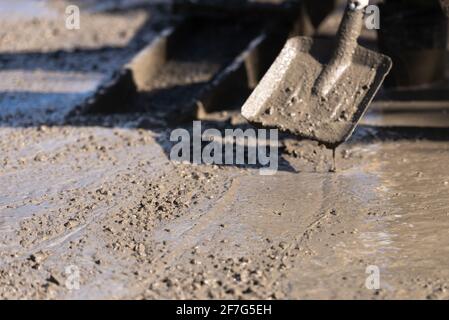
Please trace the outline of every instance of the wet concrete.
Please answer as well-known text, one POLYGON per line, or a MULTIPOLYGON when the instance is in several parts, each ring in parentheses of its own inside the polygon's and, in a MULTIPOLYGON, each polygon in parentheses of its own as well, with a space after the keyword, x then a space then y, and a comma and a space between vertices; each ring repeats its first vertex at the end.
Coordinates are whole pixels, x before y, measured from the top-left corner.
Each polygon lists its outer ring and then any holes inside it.
MULTIPOLYGON (((170 127, 156 125, 152 114, 135 114, 79 116, 55 125, 50 114, 35 122, 29 119, 26 126, 20 125, 23 115, 15 114, 14 119, 0 119, 0 294, 1 298, 60 298, 64 299, 97 298, 250 298, 284 299, 289 298, 361 298, 378 299, 395 298, 448 299, 448 275, 449 173, 444 170, 449 160, 449 137, 445 129, 429 136, 427 129, 416 129, 421 134, 413 136, 407 129, 364 126, 359 128, 350 142, 337 149, 337 173, 327 172, 333 161, 327 149, 315 143, 284 137, 282 141, 282 160, 279 172, 273 176, 260 176, 256 167, 212 166, 172 163, 168 158, 170 127), (367 267, 373 265, 380 268, 380 290, 370 290, 365 287, 367 267), (68 266, 78 267, 80 274, 80 290, 70 290, 66 283, 70 275, 65 273, 68 266), (145 130, 137 128, 144 117, 149 124, 145 130)), ((204 121, 221 128, 247 125, 237 113, 227 112, 210 115, 204 121)), ((56 92, 78 91, 78 86, 69 86, 57 72, 34 87, 39 91, 51 79, 46 88, 53 87, 56 92)), ((6 82, 1 85, 12 95, 17 94, 6 82)), ((11 109, 21 105, 9 101, 7 105, 11 109)), ((70 77, 74 84, 84 82, 70 77)), ((97 72, 88 66, 86 72, 97 72)))
POLYGON ((62 1, 20 1, 13 4, 9 1, 2 1, 0 4, 3 8, 2 14, 7 18, 0 20, 0 70, 0 118, 11 123, 15 121, 17 125, 25 125, 38 122, 46 123, 50 114, 54 123, 60 123, 71 110, 94 92, 100 84, 110 77, 116 66, 125 64, 139 49, 156 36, 157 31, 151 29, 151 24, 162 23, 146 9, 124 10, 120 14, 103 11, 91 12, 88 6, 81 9, 81 30, 68 30, 65 26, 65 8, 69 3, 62 1), (18 10, 25 5, 28 10, 18 10), (26 112, 32 108, 33 113, 26 112))
MULTIPOLYGON (((447 225, 449 221, 449 176, 440 170, 448 162, 448 142, 414 141, 354 142, 337 152, 339 173, 333 174, 313 168, 318 161, 329 162, 330 157, 319 160, 309 157, 317 147, 301 148, 302 153, 287 156, 288 161, 298 172, 282 171, 271 177, 258 176, 258 170, 233 167, 175 165, 166 158, 163 148, 164 133, 150 130, 76 127, 42 128, 24 129, 2 128, 2 185, 0 234, 2 251, 1 278, 2 297, 70 298, 347 298, 447 298, 447 225), (65 287, 65 267, 74 264, 80 268, 82 277, 81 290, 71 291, 65 287), (381 271, 381 290, 365 289, 366 267, 377 265, 381 271), (59 286, 48 280, 50 276, 59 280, 59 286), (36 263, 34 255, 43 257, 36 263)), ((120 117, 106 120, 122 126, 131 120, 120 117)))
POLYGON ((21 0, 11 2, 3 0, 4 1, 0 1, 0 11, 5 14, 3 17, 3 19, 13 20, 26 18, 28 19, 40 17, 50 18, 54 18, 57 16, 57 12, 50 7, 47 2, 43 1, 39 1, 21 0))

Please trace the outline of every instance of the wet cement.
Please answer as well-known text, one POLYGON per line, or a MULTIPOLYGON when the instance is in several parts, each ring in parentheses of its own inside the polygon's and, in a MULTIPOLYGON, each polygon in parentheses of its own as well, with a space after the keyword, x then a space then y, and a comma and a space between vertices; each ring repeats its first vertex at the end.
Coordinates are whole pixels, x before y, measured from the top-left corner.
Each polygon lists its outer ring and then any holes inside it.
MULTIPOLYGON (((167 133, 150 130, 65 126, 22 129, 1 128, 2 148, 0 243, 1 248, 0 295, 5 298, 447 298, 447 229, 449 222, 449 175, 442 171, 448 160, 449 143, 445 142, 403 140, 394 142, 356 141, 337 152, 339 171, 333 174, 327 172, 331 157, 314 144, 303 142, 301 148, 287 148, 284 156, 297 172, 283 170, 271 177, 259 176, 257 169, 230 167, 176 165, 167 159, 163 148, 169 145, 167 133), (65 267, 75 264, 81 271, 81 289, 72 291, 65 288, 65 267), (366 267, 377 265, 381 271, 381 290, 365 289, 366 267)), ((129 127, 132 119, 117 117, 100 120, 119 127, 129 127)))
POLYGON ((0 24, 0 119, 19 125, 35 125, 39 117, 41 123, 48 123, 50 116, 53 123, 61 123, 66 115, 78 104, 80 104, 95 91, 100 84, 109 78, 118 65, 123 65, 147 43, 156 36, 157 32, 146 26, 161 23, 152 13, 145 9, 123 10, 120 14, 103 11, 93 11, 86 1, 81 8, 81 30, 68 30, 65 26, 65 7, 72 3, 61 1, 27 1, 23 0, 13 4, 9 1, 0 1, 0 6, 2 18, 0 24), (28 111, 33 110, 32 116, 28 111))
MULTIPOLYGON (((25 127, 17 124, 21 116, 16 114, 14 122, 4 118, 0 123, 0 298, 60 298, 64 299, 95 298, 249 298, 288 299, 299 298, 378 298, 449 299, 448 267, 449 173, 444 170, 449 160, 449 137, 442 129, 436 137, 421 130, 420 139, 406 131, 367 127, 358 128, 350 142, 337 149, 338 173, 328 173, 332 155, 320 144, 286 137, 282 139, 282 160, 279 172, 273 176, 260 176, 257 168, 176 164, 168 160, 170 127, 150 126, 144 130, 136 128, 143 118, 154 119, 152 114, 77 117, 58 125, 42 125, 40 121, 25 127), (366 289, 367 267, 373 265, 380 268, 380 290, 366 289), (70 275, 65 273, 68 266, 76 266, 80 272, 80 290, 71 290, 65 285, 70 275)), ((221 113, 202 120, 220 127, 246 126, 241 117, 232 113, 221 113)))
POLYGON ((200 94, 206 85, 210 83, 215 76, 232 62, 251 42, 258 35, 262 28, 262 23, 258 21, 249 21, 239 22, 234 19, 215 21, 211 19, 191 19, 180 25, 168 41, 166 62, 159 72, 138 87, 138 96, 135 103, 139 111, 162 114, 165 118, 169 117, 180 120, 184 117, 190 119, 196 111, 194 107, 200 94))

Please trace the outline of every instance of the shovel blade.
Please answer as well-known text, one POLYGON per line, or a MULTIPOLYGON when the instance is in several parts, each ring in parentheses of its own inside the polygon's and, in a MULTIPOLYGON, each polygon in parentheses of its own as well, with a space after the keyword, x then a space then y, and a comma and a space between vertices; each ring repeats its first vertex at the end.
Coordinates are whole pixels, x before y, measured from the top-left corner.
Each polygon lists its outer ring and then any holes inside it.
POLYGON ((276 127, 283 131, 292 133, 302 138, 318 141, 330 147, 335 147, 348 139, 379 89, 392 66, 391 58, 359 46, 354 54, 351 65, 347 68, 329 93, 325 98, 313 94, 312 89, 317 79, 329 60, 335 46, 334 41, 325 39, 314 39, 307 37, 295 37, 288 40, 280 54, 242 108, 242 115, 252 123, 266 127, 276 127))

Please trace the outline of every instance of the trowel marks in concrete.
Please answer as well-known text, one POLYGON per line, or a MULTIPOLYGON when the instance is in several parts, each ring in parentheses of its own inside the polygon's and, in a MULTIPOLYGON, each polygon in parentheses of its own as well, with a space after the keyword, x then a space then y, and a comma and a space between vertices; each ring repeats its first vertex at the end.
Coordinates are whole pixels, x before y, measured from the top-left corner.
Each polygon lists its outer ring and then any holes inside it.
POLYGON ((352 134, 356 124, 362 116, 378 89, 390 67, 391 61, 386 57, 361 47, 357 47, 352 62, 330 91, 325 99, 311 93, 316 80, 322 72, 334 45, 332 41, 321 40, 302 37, 291 38, 270 70, 253 93, 242 110, 243 116, 252 122, 271 127, 275 126, 284 131, 288 131, 303 138, 319 141, 329 146, 335 146, 344 141, 352 134))

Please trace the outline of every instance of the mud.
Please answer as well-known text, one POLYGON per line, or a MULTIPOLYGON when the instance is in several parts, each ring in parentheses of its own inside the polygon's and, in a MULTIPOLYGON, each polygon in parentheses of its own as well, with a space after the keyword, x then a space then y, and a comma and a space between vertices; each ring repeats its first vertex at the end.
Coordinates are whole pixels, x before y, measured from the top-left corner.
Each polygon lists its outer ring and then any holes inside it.
MULTIPOLYGON (((169 134, 174 127, 161 125, 158 116, 150 113, 77 116, 61 123, 53 122, 52 113, 33 118, 34 112, 24 115, 16 112, 11 119, 1 118, 0 126, 0 297, 29 299, 208 298, 266 298, 270 299, 325 298, 385 299, 390 298, 449 299, 448 267, 449 173, 444 170, 449 160, 449 136, 444 128, 431 135, 427 129, 415 129, 416 135, 407 129, 364 126, 358 128, 350 141, 336 150, 338 173, 328 173, 332 155, 323 145, 283 136, 279 173, 273 176, 260 176, 257 167, 213 166, 173 163, 166 157, 171 145, 169 134), (380 290, 366 289, 367 266, 380 268, 380 290), (79 270, 80 286, 79 290, 70 290, 70 283, 73 267, 79 270), (24 117, 28 118, 27 125, 19 125, 24 117), (144 130, 137 127, 144 121, 147 125, 144 130)), ((220 129, 249 126, 238 113, 223 112, 208 115, 203 121, 220 129)), ((11 108, 23 100, 7 102, 11 108)))

